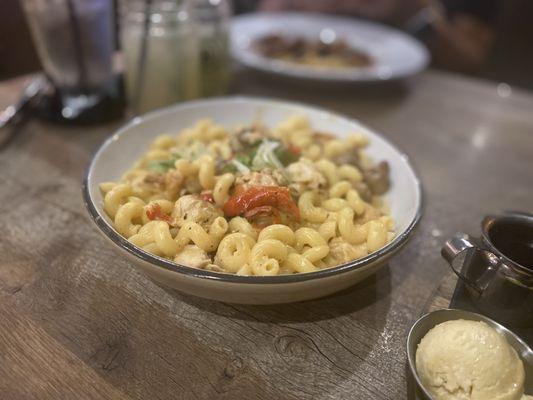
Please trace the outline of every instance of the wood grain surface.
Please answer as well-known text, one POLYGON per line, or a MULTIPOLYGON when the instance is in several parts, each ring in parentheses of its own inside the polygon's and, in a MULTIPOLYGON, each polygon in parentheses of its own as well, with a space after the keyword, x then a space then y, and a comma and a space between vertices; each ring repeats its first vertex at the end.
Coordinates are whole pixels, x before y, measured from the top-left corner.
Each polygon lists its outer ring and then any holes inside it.
MULTIPOLYGON (((408 153, 421 176, 425 191, 425 212, 421 225, 409 244, 382 271, 349 290, 324 299, 280 306, 246 306, 217 303, 163 289, 146 278, 112 250, 87 219, 81 198, 81 180, 92 151, 121 123, 83 128, 50 125, 36 120, 28 124, 0 157, 0 399, 403 399, 407 392, 404 343, 409 326, 427 309, 448 271, 439 251, 444 240, 458 230, 476 233, 483 214, 504 209, 532 210, 533 186, 533 94, 513 89, 509 97, 498 95, 497 84, 433 71, 429 71, 408 82, 380 86, 332 87, 286 82, 238 70, 233 93, 290 99, 323 106, 356 118, 384 134, 408 153)), ((5 106, 17 96, 22 80, 0 84, 0 106, 5 106)))

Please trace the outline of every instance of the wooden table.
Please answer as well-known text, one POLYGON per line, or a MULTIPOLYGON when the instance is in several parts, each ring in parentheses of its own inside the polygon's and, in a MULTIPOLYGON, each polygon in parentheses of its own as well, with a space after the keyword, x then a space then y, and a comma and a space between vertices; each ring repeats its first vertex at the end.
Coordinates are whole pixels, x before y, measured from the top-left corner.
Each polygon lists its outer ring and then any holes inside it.
MULTIPOLYGON (((286 98, 323 106, 356 118, 383 133, 410 155, 424 182, 426 207, 421 225, 409 244, 377 275, 338 295, 310 302, 277 306, 245 306, 217 303, 163 289, 145 277, 115 253, 86 218, 79 184, 92 152, 119 123, 95 128, 70 128, 31 122, 0 157, 0 398, 5 399, 399 399, 407 397, 404 342, 409 327, 433 299, 442 280, 449 273, 439 251, 444 240, 458 230, 476 233, 483 214, 508 209, 533 210, 533 94, 513 88, 511 94, 506 86, 430 70, 404 85, 328 88, 274 81, 263 76, 240 72, 234 88, 235 93, 286 98)), ((15 98, 22 84, 21 80, 0 84, 0 102, 2 107, 15 98)))

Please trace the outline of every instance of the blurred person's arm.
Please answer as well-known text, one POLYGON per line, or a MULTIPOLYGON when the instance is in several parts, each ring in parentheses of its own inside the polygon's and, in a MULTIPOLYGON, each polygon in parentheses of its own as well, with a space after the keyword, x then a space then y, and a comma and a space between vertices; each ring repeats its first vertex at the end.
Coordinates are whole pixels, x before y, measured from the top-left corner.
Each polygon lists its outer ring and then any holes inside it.
POLYGON ((489 24, 471 13, 456 11, 448 16, 444 7, 438 1, 424 1, 425 5, 403 24, 405 28, 425 42, 432 54, 434 64, 444 68, 460 71, 474 71, 480 68, 486 61, 493 39, 493 31, 489 24))
POLYGON ((402 18, 411 15, 421 8, 421 0, 261 0, 259 3, 259 10, 266 11, 297 10, 311 12, 341 14, 346 14, 391 23, 395 23, 394 19, 402 18))
MULTIPOLYGON (((493 37, 492 30, 489 24, 476 16, 476 10, 467 8, 473 3, 469 0, 454 1, 454 13, 448 17, 443 5, 437 1, 423 0, 262 0, 259 9, 266 11, 293 10, 328 13, 345 14, 386 22, 401 27, 409 27, 410 32, 414 22, 421 25, 413 34, 419 36, 428 46, 432 54, 434 64, 446 68, 463 71, 473 71, 479 69, 486 61, 493 37), (461 12, 461 3, 465 4, 467 13, 461 12)), ((486 5, 489 9, 494 5, 487 1, 486 5)), ((477 7, 484 7, 485 3, 479 3, 477 7)))

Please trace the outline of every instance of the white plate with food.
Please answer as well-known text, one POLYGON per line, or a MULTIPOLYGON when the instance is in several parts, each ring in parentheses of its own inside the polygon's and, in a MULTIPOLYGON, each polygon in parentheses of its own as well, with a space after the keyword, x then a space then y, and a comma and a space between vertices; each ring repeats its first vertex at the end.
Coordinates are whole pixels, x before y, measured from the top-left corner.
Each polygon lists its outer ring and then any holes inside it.
POLYGON ((429 55, 425 46, 412 37, 398 30, 378 24, 352 18, 293 12, 282 13, 260 13, 244 14, 233 19, 231 33, 231 47, 234 58, 246 66, 265 72, 297 78, 336 82, 360 82, 385 81, 407 77, 418 73, 426 68, 429 62, 429 55))
POLYGON ((102 234, 138 267, 158 282, 194 295, 227 302, 259 304, 292 302, 321 297, 349 287, 373 273, 406 242, 420 218, 422 196, 420 182, 407 157, 386 139, 355 121, 327 111, 304 105, 265 99, 231 97, 190 102, 153 112, 135 119, 112 135, 98 150, 90 163, 83 187, 83 193, 88 212, 102 234))

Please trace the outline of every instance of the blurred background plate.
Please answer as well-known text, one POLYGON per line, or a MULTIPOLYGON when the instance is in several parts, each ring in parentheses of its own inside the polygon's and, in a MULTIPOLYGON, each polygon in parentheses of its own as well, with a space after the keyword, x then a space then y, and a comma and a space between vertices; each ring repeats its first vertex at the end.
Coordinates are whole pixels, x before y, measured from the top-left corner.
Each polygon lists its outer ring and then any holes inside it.
POLYGON ((384 81, 402 78, 416 74, 425 69, 429 62, 429 54, 425 46, 410 36, 398 30, 374 23, 354 19, 306 13, 290 12, 286 13, 258 13, 246 14, 233 19, 231 30, 231 48, 234 58, 246 66, 262 71, 296 78, 337 82, 363 82, 384 81), (283 37, 302 38, 315 41, 324 36, 345 40, 350 47, 368 54, 375 62, 369 67, 320 68, 264 57, 253 48, 254 41, 271 34, 277 34, 283 37))

